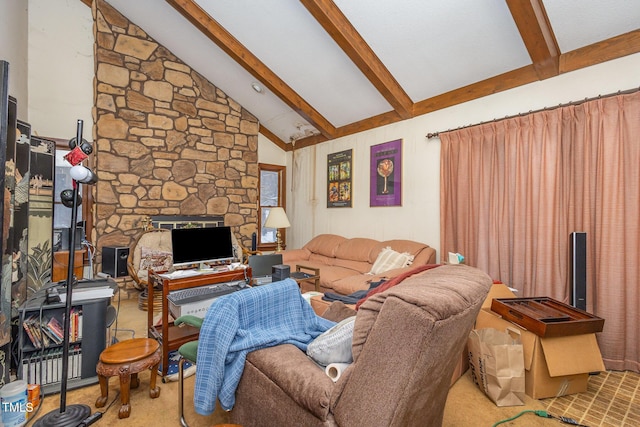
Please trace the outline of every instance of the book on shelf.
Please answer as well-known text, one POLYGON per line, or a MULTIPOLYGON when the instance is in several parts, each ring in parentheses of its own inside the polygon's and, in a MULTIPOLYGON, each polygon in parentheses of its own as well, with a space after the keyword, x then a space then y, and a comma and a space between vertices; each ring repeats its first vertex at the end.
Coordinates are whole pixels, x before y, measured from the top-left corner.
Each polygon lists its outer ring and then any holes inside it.
POLYGON ((43 323, 41 328, 43 335, 49 339, 52 344, 61 344, 62 340, 56 335, 43 323))
POLYGON ((82 340, 82 308, 75 307, 71 310, 70 315, 69 334, 70 342, 74 342, 82 340))
MULTIPOLYGON (((38 349, 49 346, 62 344, 64 340, 64 326, 57 318, 53 316, 39 320, 38 315, 31 315, 23 321, 23 328, 29 340, 34 347, 38 349)), ((70 342, 76 342, 82 340, 82 309, 76 307, 70 312, 69 337, 70 342)))
POLYGON ((32 345, 36 348, 41 348, 41 343, 40 343, 32 329, 32 317, 29 317, 23 321, 23 328, 27 335, 32 345))
MULTIPOLYGON (((61 381, 62 377, 62 362, 63 352, 61 348, 57 348, 47 349, 42 352, 35 352, 22 359, 22 379, 31 384, 37 384, 44 385, 57 383, 61 381)), ((82 378, 82 353, 80 345, 74 345, 69 348, 67 379, 71 380, 82 378)))
POLYGON ((46 325, 42 324, 39 320, 37 316, 33 315, 23 321, 23 327, 25 330, 30 341, 35 348, 42 348, 43 344, 46 347, 50 345, 55 342, 46 332, 46 325))
POLYGON ((63 332, 63 328, 57 318, 53 317, 51 317, 47 322, 46 326, 49 331, 55 336, 58 343, 62 343, 64 338, 63 332))

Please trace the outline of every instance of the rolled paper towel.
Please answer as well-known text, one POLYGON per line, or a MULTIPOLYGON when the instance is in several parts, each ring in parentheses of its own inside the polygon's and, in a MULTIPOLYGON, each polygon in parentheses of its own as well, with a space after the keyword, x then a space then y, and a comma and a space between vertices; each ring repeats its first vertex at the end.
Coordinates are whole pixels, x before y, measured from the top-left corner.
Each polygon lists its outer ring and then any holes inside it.
POLYGON ((340 377, 345 369, 351 365, 348 363, 332 363, 325 367, 325 373, 335 382, 337 382, 340 377))

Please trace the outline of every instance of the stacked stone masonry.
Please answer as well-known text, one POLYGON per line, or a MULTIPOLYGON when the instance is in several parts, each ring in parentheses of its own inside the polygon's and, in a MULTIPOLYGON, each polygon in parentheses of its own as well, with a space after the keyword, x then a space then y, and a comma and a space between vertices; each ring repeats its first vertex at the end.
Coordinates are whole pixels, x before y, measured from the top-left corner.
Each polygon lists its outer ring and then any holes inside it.
POLYGON ((142 219, 147 216, 162 215, 222 215, 237 237, 246 246, 250 245, 251 235, 257 228, 258 169, 257 148, 259 123, 254 116, 157 42, 104 1, 94 1, 94 24, 96 68, 94 121, 95 165, 99 180, 93 191, 94 203, 94 234, 92 238, 99 251, 104 246, 130 246, 142 231, 142 219))

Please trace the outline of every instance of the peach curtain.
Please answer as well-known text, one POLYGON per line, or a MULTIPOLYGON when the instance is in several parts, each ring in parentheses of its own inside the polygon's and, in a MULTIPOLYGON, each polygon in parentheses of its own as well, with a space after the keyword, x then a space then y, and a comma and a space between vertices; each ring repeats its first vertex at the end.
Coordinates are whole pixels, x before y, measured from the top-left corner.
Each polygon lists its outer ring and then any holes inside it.
POLYGON ((587 231, 587 310, 605 319, 604 330, 598 337, 607 369, 640 371, 640 336, 638 332, 640 297, 640 91, 631 94, 619 95, 476 126, 441 134, 441 253, 458 252, 464 255, 468 263, 484 270, 493 277, 519 290, 519 296, 547 296, 568 303, 570 294, 569 237, 572 231, 587 231))

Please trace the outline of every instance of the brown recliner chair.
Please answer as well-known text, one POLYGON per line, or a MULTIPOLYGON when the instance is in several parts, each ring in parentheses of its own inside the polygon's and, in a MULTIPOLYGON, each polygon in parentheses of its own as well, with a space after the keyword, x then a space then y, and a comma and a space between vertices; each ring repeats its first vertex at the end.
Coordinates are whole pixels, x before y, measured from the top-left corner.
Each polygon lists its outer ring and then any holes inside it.
POLYGON ((283 425, 290 426, 441 426, 452 374, 493 280, 480 270, 462 265, 445 265, 408 278, 396 286, 369 298, 357 312, 352 347, 354 361, 335 383, 304 353, 291 345, 280 345, 249 353, 236 394, 236 402, 231 414, 232 421, 246 427, 283 425))

